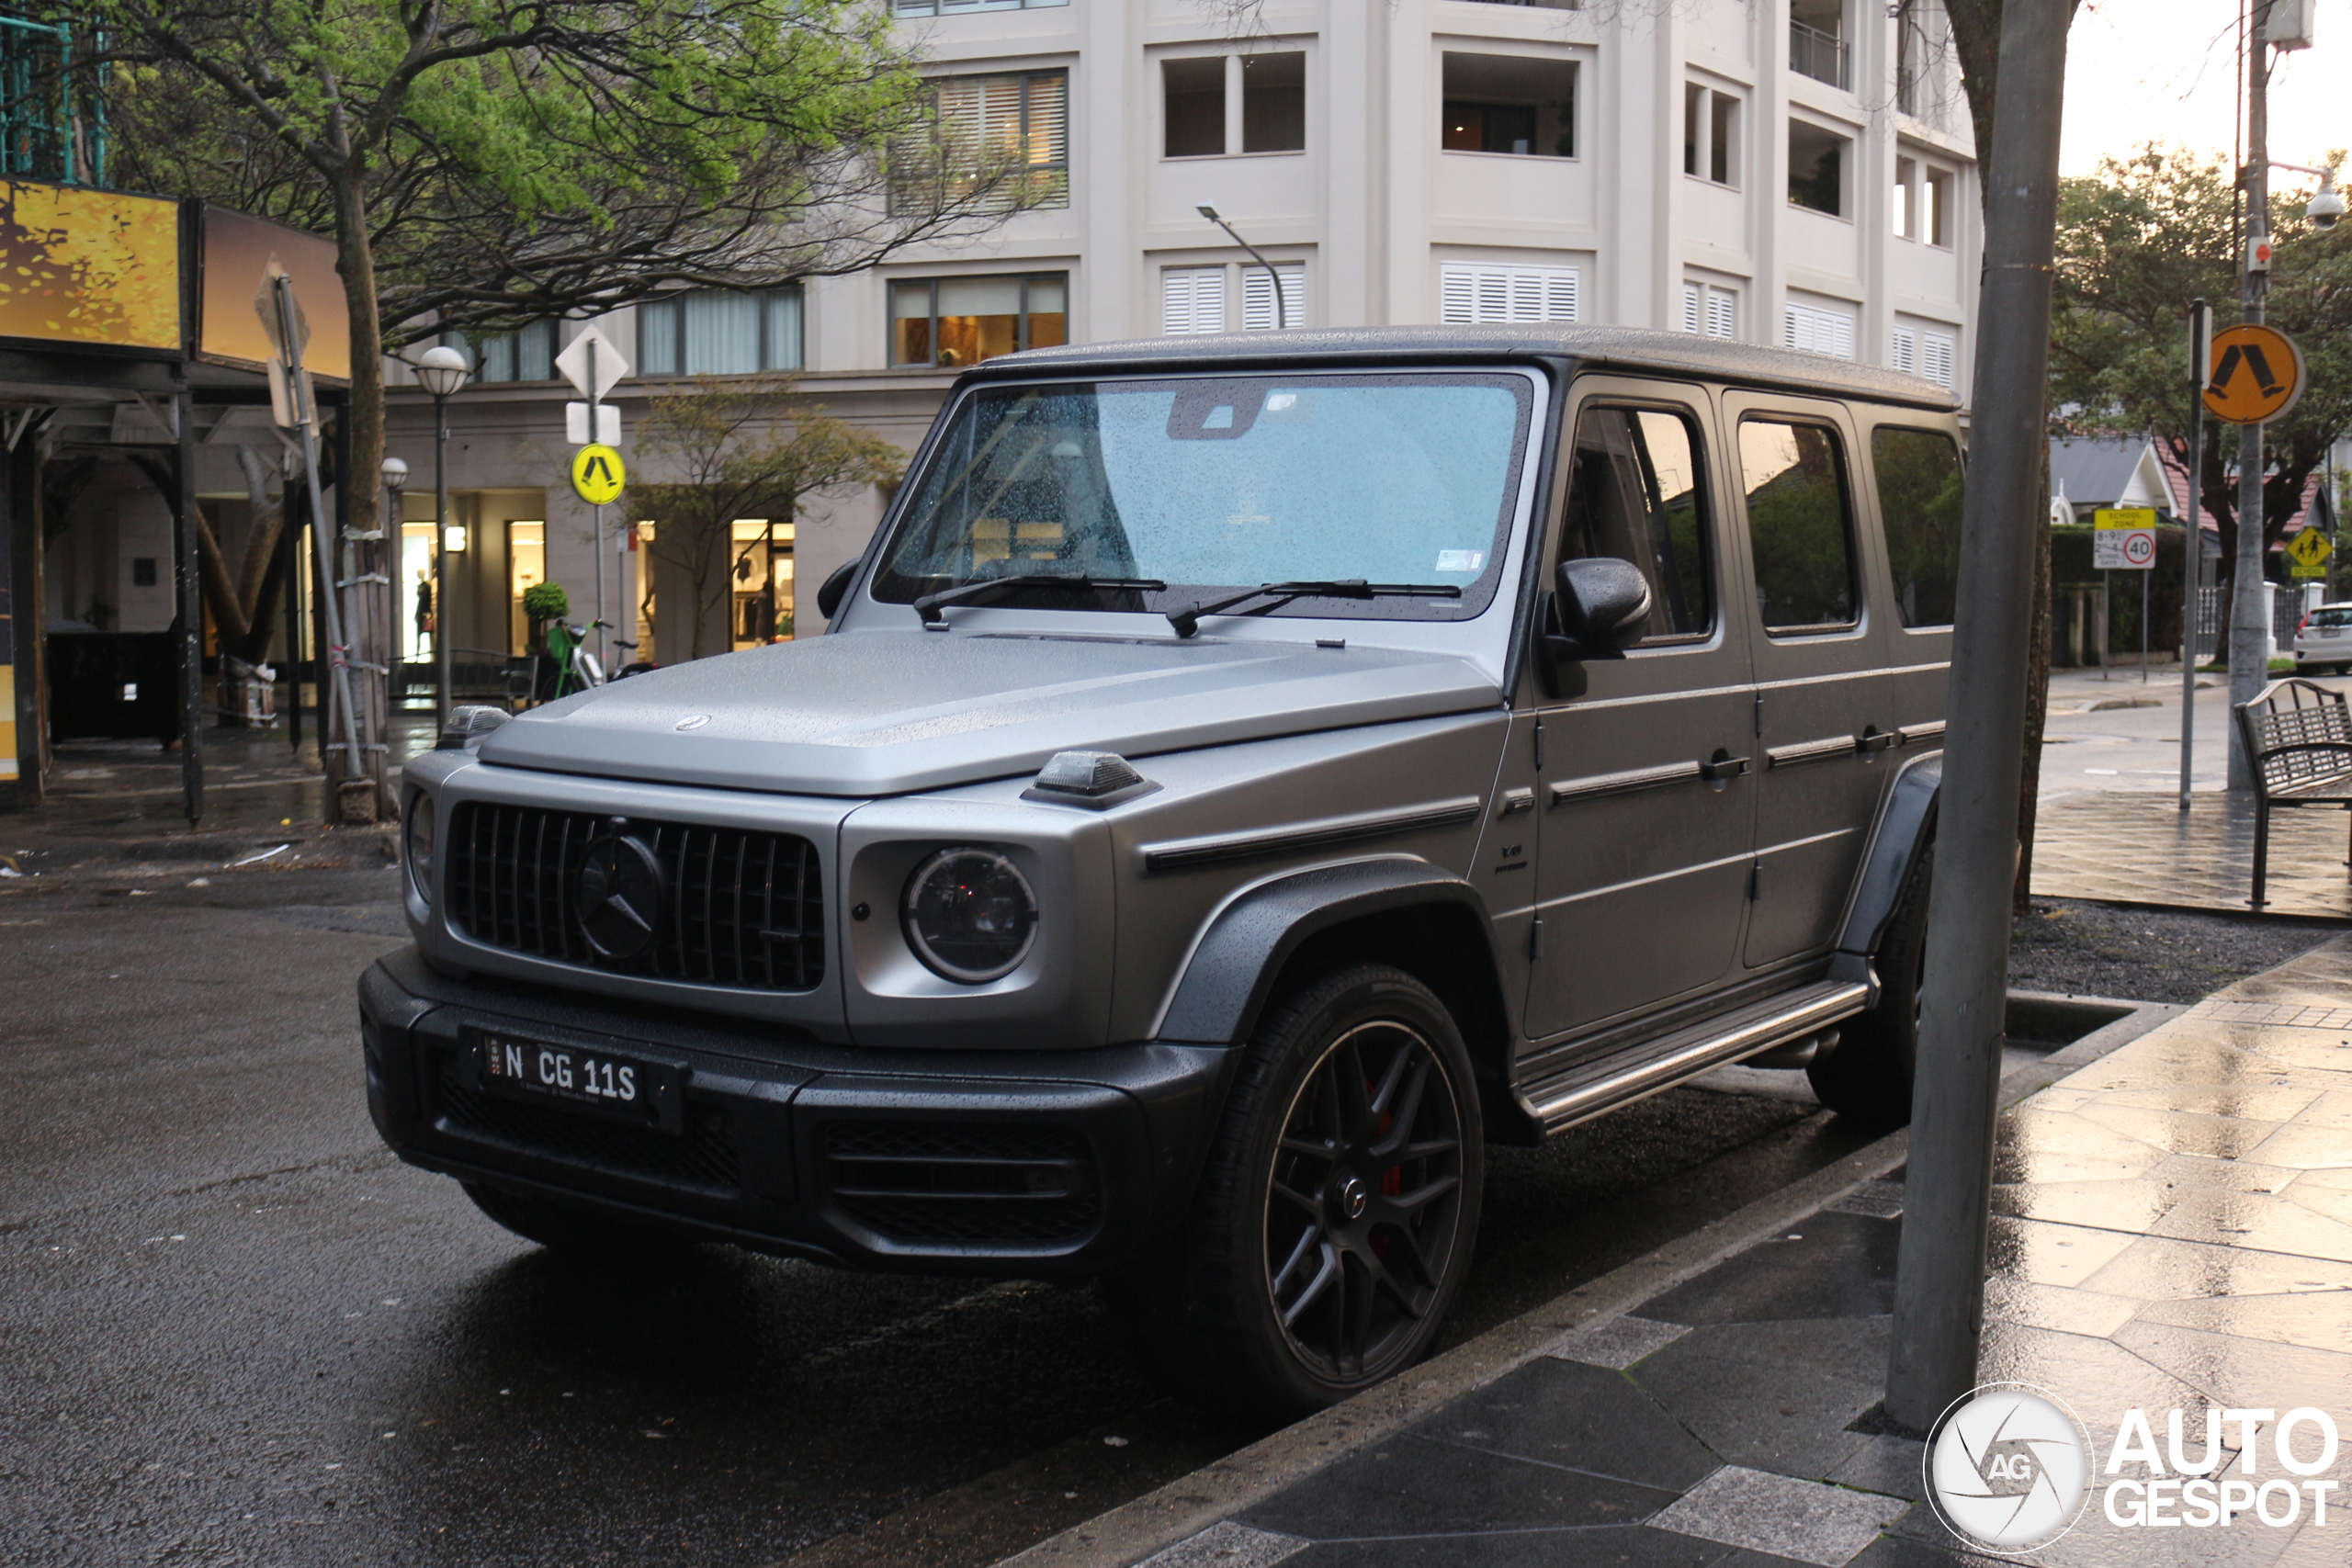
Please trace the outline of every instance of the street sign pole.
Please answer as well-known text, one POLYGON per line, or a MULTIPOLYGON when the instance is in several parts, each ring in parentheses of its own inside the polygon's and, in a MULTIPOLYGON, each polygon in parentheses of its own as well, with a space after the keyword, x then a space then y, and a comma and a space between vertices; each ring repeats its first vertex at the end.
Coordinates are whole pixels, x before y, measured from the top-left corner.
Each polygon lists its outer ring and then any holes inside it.
MULTIPOLYGON (((600 502, 593 505, 595 575, 596 624, 594 627, 599 666, 609 670, 605 625, 606 619, 605 565, 604 553, 605 535, 605 506, 600 502)), ((596 372, 599 341, 592 338, 587 346, 589 394, 589 432, 592 442, 599 437, 600 397, 596 372)))
POLYGON ((2183 574, 2183 657, 2180 751, 2178 773, 2178 810, 2188 812, 2191 798, 2198 637, 2202 611, 2201 483, 2204 419, 2203 388, 2211 369, 2211 310, 2206 300, 2199 297, 2191 301, 2190 322, 2188 493, 2183 574))
MULTIPOLYGON (((2241 423, 2229 660, 2231 709, 2255 699, 2267 682, 2274 637, 2264 570, 2263 423, 2257 418, 2241 423)), ((2247 36, 2245 267, 2242 276, 2242 322, 2261 325, 2266 314, 2268 229, 2267 81, 2267 5, 2256 5, 2247 36)), ((2256 781, 2239 725, 2225 725, 2229 747, 2228 786, 2233 791, 2252 789, 2256 781)))

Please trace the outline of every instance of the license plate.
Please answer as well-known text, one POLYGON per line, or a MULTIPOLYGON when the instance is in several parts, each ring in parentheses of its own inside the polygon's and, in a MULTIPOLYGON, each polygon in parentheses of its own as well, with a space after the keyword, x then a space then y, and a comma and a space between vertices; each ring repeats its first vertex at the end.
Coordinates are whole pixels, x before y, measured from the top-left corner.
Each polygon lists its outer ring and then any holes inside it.
POLYGON ((684 1065, 608 1051, 484 1031, 474 1033, 469 1056, 481 1088, 492 1093, 537 1103, 553 1103, 585 1114, 671 1133, 682 1130, 682 1088, 686 1070, 684 1065))
POLYGON ((2335 638, 2341 635, 2341 628, 2331 627, 2318 628, 2318 635, 2324 638, 2335 638))

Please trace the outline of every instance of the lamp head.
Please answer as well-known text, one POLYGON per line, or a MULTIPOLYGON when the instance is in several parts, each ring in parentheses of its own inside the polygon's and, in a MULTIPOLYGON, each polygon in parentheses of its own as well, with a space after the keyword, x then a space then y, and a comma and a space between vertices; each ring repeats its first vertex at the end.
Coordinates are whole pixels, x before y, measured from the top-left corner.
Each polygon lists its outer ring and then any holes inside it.
POLYGON ((409 466, 403 459, 394 455, 382 459, 381 469, 383 483, 396 492, 403 490, 409 474, 409 466))
POLYGON ((1213 205, 1206 203, 1197 204, 1196 209, 1204 218, 1213 222, 1217 222, 1221 221, 1219 215, 1213 205))
POLYGON ((418 381, 435 397, 447 397, 458 391, 469 379, 469 372, 465 357, 458 349, 446 345, 437 345, 424 351, 413 364, 418 381))

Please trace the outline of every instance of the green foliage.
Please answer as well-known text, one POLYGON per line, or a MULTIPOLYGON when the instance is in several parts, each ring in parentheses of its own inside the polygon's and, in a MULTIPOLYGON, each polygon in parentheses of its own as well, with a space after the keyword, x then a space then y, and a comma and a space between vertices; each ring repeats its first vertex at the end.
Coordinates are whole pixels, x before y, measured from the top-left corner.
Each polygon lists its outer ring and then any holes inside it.
MULTIPOLYGON (((2152 433, 2177 462, 2187 464, 2189 402, 2187 310, 2191 297, 2203 296, 2214 308, 2217 328, 2235 319, 2238 282, 2230 173, 2219 161, 2153 144, 2125 162, 2106 162, 2098 175, 2062 183, 2056 309, 2052 336, 2053 434, 2100 436, 2152 433)), ((2304 220, 2301 199, 2289 196, 2271 204, 2276 254, 2267 299, 2267 320, 2297 339, 2306 363, 2307 389, 2294 411, 2265 427, 2270 472, 2266 479, 2264 532, 2273 541, 2299 509, 2306 479, 2325 461, 2328 447, 2352 425, 2352 227, 2323 233, 2304 220)), ((2224 462, 2234 454, 2237 429, 2208 420, 2206 448, 2196 464, 2201 504, 2222 525, 2225 559, 2233 557, 2237 498, 2224 462)))
POLYGON ((522 607, 526 619, 535 623, 560 620, 570 614, 568 594, 561 585, 551 581, 543 581, 526 588, 522 597, 522 607))

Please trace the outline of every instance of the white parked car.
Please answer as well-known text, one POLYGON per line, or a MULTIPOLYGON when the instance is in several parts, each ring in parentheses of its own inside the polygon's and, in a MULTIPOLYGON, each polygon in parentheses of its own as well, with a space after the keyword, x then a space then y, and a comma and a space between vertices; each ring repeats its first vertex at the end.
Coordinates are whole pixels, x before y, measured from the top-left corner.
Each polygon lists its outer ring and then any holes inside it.
POLYGON ((2311 611, 2300 624, 2295 634, 2294 655, 2298 673, 2312 673, 2330 665, 2336 674, 2352 673, 2352 602, 2325 604, 2311 611))

